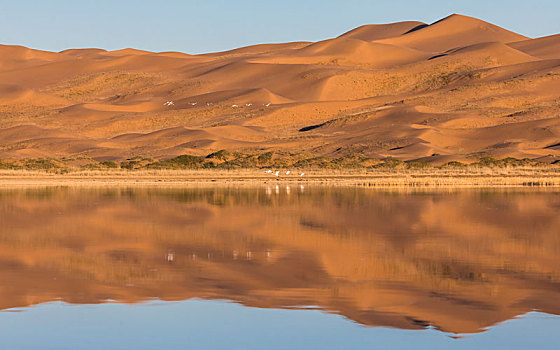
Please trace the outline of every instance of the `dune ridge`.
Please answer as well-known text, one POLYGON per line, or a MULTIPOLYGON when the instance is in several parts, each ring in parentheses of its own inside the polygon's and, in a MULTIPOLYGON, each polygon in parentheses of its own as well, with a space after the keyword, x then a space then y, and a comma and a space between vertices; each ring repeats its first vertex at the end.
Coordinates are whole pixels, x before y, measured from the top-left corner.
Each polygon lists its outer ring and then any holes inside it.
POLYGON ((455 14, 431 24, 414 21, 361 26, 337 37, 316 42, 299 42, 255 45, 217 53, 194 55, 177 52, 150 52, 129 48, 112 51, 100 49, 71 49, 56 53, 0 44, 0 135, 9 135, 14 129, 22 134, 17 138, 0 136, 0 158, 59 157, 84 157, 99 160, 122 160, 137 156, 164 159, 183 154, 204 155, 223 149, 248 153, 278 151, 334 157, 355 153, 378 158, 394 157, 405 161, 420 160, 437 164, 454 160, 475 162, 483 156, 531 158, 551 163, 560 161, 560 149, 548 146, 560 143, 560 35, 532 39, 475 18, 455 14), (167 130, 190 130, 189 134, 171 133, 167 130), (142 143, 129 135, 142 135, 142 143))

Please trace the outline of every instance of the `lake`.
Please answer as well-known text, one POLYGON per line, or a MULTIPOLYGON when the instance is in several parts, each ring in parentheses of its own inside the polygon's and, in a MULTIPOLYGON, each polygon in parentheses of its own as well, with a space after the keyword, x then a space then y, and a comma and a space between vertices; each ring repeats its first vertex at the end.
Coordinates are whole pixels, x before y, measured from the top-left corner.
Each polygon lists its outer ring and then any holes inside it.
POLYGON ((560 196, 558 191, 502 190, 389 191, 319 186, 265 185, 242 188, 220 186, 179 188, 151 187, 61 187, 0 189, 0 348, 5 349, 262 349, 407 349, 555 348, 560 323, 560 247, 560 196))

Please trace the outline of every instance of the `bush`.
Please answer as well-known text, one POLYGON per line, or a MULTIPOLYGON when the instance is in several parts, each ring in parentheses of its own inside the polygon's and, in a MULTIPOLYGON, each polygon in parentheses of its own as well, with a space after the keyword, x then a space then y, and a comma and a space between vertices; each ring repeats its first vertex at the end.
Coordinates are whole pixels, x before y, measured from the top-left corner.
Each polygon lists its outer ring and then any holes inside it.
POLYGON ((132 160, 130 161, 124 161, 120 163, 120 167, 123 169, 134 170, 132 169, 137 169, 141 167, 141 162, 137 160, 132 160))
POLYGON ((432 164, 424 161, 411 161, 407 163, 406 164, 407 169, 424 169, 433 167, 432 164))
POLYGON ((270 165, 271 164, 274 153, 275 152, 267 152, 262 154, 257 157, 257 162, 262 166, 270 165))
POLYGON ((112 161, 104 161, 100 163, 100 165, 106 168, 112 168, 110 169, 118 168, 118 164, 116 162, 112 161))
POLYGON ((448 167, 466 167, 467 165, 463 163, 456 161, 451 161, 447 163, 442 165, 441 167, 443 168, 448 167))
POLYGON ((198 169, 203 167, 204 157, 198 156, 186 155, 182 155, 177 157, 150 164, 149 167, 163 168, 180 169, 198 169))
POLYGON ((484 167, 496 167, 500 165, 500 161, 492 157, 482 157, 476 165, 484 167))
POLYGON ((18 170, 22 169, 22 166, 19 165, 14 163, 7 162, 0 160, 0 169, 5 170, 18 170))
POLYGON ((374 168, 396 168, 403 165, 403 162, 400 160, 396 159, 392 157, 387 157, 389 158, 385 158, 382 163, 379 164, 374 166, 374 168))
POLYGON ((474 164, 481 167, 508 167, 531 166, 536 166, 543 165, 543 163, 539 161, 527 158, 520 159, 509 157, 502 159, 495 159, 491 157, 482 157, 479 162, 474 164))
POLYGON ((205 157, 208 159, 215 159, 225 161, 232 155, 226 150, 221 150, 210 154, 205 157))
POLYGON ((25 169, 32 170, 53 170, 61 168, 61 167, 55 160, 51 159, 45 159, 42 158, 38 159, 30 159, 26 160, 23 166, 25 169))

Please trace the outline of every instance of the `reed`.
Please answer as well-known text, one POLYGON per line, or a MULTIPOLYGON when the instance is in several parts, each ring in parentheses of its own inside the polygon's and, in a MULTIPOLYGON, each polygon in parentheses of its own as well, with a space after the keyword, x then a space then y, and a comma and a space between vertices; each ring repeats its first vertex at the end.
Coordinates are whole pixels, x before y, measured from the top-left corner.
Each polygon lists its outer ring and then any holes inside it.
POLYGON ((63 172, 57 172, 38 170, 0 170, 0 185, 70 185, 74 184, 145 185, 154 184, 165 185, 212 184, 222 183, 244 185, 279 183, 322 184, 338 186, 383 187, 560 187, 560 167, 506 167, 502 168, 482 167, 410 169, 390 169, 380 168, 358 169, 292 169, 291 174, 287 175, 282 171, 279 177, 265 173, 263 169, 142 169, 138 170, 112 169, 97 170, 79 169, 63 172), (300 172, 305 172, 305 176, 299 176, 300 172))

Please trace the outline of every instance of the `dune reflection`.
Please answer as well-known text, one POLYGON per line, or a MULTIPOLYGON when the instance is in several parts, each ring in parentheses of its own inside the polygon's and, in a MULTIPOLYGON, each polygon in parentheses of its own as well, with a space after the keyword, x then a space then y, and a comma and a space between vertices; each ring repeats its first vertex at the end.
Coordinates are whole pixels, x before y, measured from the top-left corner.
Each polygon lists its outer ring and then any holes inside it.
POLYGON ((180 300, 191 298, 230 299, 253 307, 278 308, 314 305, 343 315, 359 323, 413 329, 432 326, 445 331, 460 333, 477 332, 493 324, 533 310, 560 315, 560 198, 554 193, 527 193, 464 191, 453 193, 420 193, 412 194, 368 191, 357 189, 264 187, 255 189, 68 189, 0 190, 0 308, 5 309, 61 299, 73 303, 97 303, 109 300, 131 303, 149 299, 180 300))

